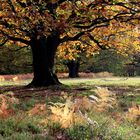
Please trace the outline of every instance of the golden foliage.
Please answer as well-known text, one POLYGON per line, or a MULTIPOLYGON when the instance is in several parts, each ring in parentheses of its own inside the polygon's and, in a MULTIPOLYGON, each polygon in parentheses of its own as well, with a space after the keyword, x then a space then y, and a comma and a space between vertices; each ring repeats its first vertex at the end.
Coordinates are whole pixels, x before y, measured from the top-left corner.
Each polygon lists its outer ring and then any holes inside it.
POLYGON ((49 117, 46 117, 48 118, 42 121, 43 125, 45 122, 45 124, 51 121, 52 122, 59 122, 63 128, 65 128, 70 127, 76 123, 81 123, 85 122, 85 119, 81 116, 80 115, 78 112, 78 108, 76 107, 75 103, 71 101, 68 98, 64 104, 60 103, 55 103, 50 106, 51 114, 49 117))
POLYGON ((92 110, 93 106, 96 106, 96 103, 95 102, 91 102, 89 98, 87 97, 83 97, 80 99, 76 99, 76 104, 77 108, 81 109, 82 110, 87 110, 85 111, 89 110, 92 110))
MULTIPOLYGON (((92 46, 85 44, 87 43, 83 43, 80 41, 67 41, 69 42, 62 43, 58 49, 57 56, 58 54, 58 57, 63 59, 64 60, 76 60, 82 56, 90 57, 91 56, 96 52, 100 50, 99 49, 95 43, 92 43, 92 46)), ((88 39, 86 38, 82 39, 84 40, 88 39)))
POLYGON ((134 26, 133 24, 125 23, 127 22, 121 23, 123 22, 117 22, 114 20, 113 20, 109 23, 111 24, 107 27, 98 28, 93 31, 92 34, 100 43, 101 44, 105 44, 106 46, 106 48, 114 48, 118 51, 117 52, 125 56, 136 53, 139 51, 140 51, 139 38, 140 34, 139 30, 139 26, 134 26))
POLYGON ((68 96, 66 92, 62 92, 61 95, 66 101, 64 103, 58 102, 54 103, 50 102, 49 105, 43 104, 36 104, 32 109, 28 111, 28 115, 30 116, 39 115, 46 115, 45 120, 44 118, 41 122, 41 124, 45 125, 49 123, 49 122, 60 123, 61 127, 66 128, 73 126, 75 124, 90 124, 94 125, 98 123, 94 121, 89 118, 88 115, 87 111, 104 111, 108 109, 109 108, 113 108, 113 105, 116 105, 116 101, 114 97, 113 98, 114 94, 112 93, 106 88, 97 87, 96 93, 96 97, 95 95, 92 95, 88 97, 78 97, 68 96))
POLYGON ((114 97, 115 95, 112 93, 106 88, 97 87, 96 92, 96 96, 94 95, 92 95, 88 97, 77 97, 75 98, 71 96, 68 96, 67 93, 63 92, 61 94, 66 101, 63 103, 59 102, 55 103, 50 102, 50 104, 49 105, 43 104, 36 104, 28 113, 29 116, 40 115, 46 115, 46 118, 41 121, 41 124, 45 124, 45 125, 51 122, 56 123, 60 123, 61 127, 66 128, 73 126, 75 124, 90 124, 94 125, 98 123, 92 120, 88 117, 87 111, 104 111, 110 108, 113 108, 114 105, 116 105, 116 101, 114 97))
MULTIPOLYGON (((139 28, 137 33, 136 29, 136 25, 139 25, 139 5, 128 1, 123 1, 117 0, 117 1, 107 2, 99 0, 93 1, 89 0, 75 1, 70 2, 66 0, 59 4, 58 0, 51 0, 45 1, 41 0, 33 2, 28 5, 29 2, 26 0, 20 0, 21 2, 14 0, 11 1, 12 7, 7 0, 3 0, 0 4, 0 17, 1 19, 0 28, 2 39, 8 37, 6 36, 17 38, 17 42, 15 39, 11 39, 13 44, 20 46, 25 46, 24 42, 20 40, 30 41, 34 32, 37 33, 37 38, 50 35, 52 31, 59 31, 61 35, 60 34, 60 38, 67 37, 73 37, 79 33, 85 31, 85 35, 80 38, 84 43, 86 39, 86 42, 92 45, 86 45, 85 49, 81 49, 81 51, 71 48, 73 47, 68 47, 64 43, 63 48, 65 45, 66 49, 60 49, 61 56, 65 57, 64 60, 73 60, 77 58, 81 52, 85 51, 87 56, 93 55, 93 52, 97 52, 100 48, 95 41, 88 41, 90 40, 86 34, 87 31, 91 32, 95 39, 99 42, 101 46, 105 46, 107 48, 111 48, 116 47, 119 53, 127 54, 125 52, 132 53, 137 52, 139 50, 139 28), (49 7, 44 9, 46 5, 51 3, 58 5, 55 10, 55 6, 53 10, 54 16, 50 11, 49 7), (129 19, 132 15, 132 20, 127 22, 127 18, 129 19), (76 27, 77 25, 81 27, 87 27, 82 29, 76 27), (95 4, 95 7, 90 8, 89 5, 93 5, 95 4), (105 22, 109 23, 105 26, 102 26, 105 22), (68 54, 63 53, 63 50, 70 53, 68 54), (125 22, 120 22, 122 18, 125 22), (117 4, 118 1, 122 4, 117 4), (21 3, 25 6, 21 6, 20 4, 21 3), (133 10, 136 8, 137 12, 133 10), (126 16, 126 21, 124 20, 126 16)), ((10 44, 12 42, 9 40, 10 44)))
POLYGON ((117 105, 117 100, 116 102, 115 94, 108 90, 108 88, 104 87, 105 88, 97 87, 96 91, 95 89, 96 95, 97 96, 92 95, 88 97, 93 101, 94 101, 95 106, 94 104, 93 108, 94 110, 99 111, 105 111, 112 108, 117 105))
POLYGON ((111 107, 112 109, 114 104, 115 105, 116 105, 116 101, 114 97, 112 97, 112 95, 114 96, 114 94, 113 94, 106 88, 97 87, 97 88, 96 92, 97 96, 91 95, 93 96, 85 97, 80 97, 74 98, 71 96, 67 96, 65 92, 62 92, 61 96, 62 95, 64 99, 66 99, 65 103, 59 103, 61 102, 54 103, 50 102, 50 105, 42 104, 36 104, 28 113, 29 116, 40 115, 44 114, 47 115, 46 118, 41 121, 42 124, 47 124, 51 122, 60 123, 61 125, 61 127, 66 128, 73 126, 73 125, 78 123, 81 124, 86 124, 86 123, 94 125, 98 123, 94 121, 93 121, 88 117, 87 112, 88 111, 92 110, 93 111, 104 111, 111 107), (49 113, 47 112, 50 111, 49 113))
MULTIPOLYGON (((108 109, 109 108, 113 108, 113 105, 116 105, 116 101, 115 98, 111 97, 113 94, 106 88, 100 88, 98 87, 96 91, 97 92, 97 96, 92 96, 92 98, 84 97, 74 99, 71 97, 64 97, 66 98, 66 102, 64 103, 52 103, 49 107, 51 113, 46 119, 42 120, 42 122, 40 123, 47 124, 50 122, 59 122, 63 128, 71 127, 72 126, 76 123, 86 123, 94 125, 97 122, 92 121, 89 117, 88 118, 87 111, 91 110, 94 111, 104 111, 108 109)), ((64 96, 64 93, 63 94, 64 96)))

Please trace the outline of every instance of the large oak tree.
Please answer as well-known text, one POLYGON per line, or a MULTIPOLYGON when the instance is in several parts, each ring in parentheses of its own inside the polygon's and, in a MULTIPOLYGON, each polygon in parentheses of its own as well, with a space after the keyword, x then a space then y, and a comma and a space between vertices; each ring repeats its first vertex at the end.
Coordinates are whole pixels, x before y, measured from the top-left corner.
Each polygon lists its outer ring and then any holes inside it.
MULTIPOLYGON (((53 71, 54 62, 54 58, 58 47, 62 43, 69 41, 79 40, 86 43, 84 39, 86 36, 99 46, 98 47, 103 49, 107 46, 107 42, 102 41, 99 37, 93 35, 98 34, 97 29, 104 27, 108 27, 110 25, 115 27, 117 22, 119 27, 120 23, 130 23, 133 29, 135 25, 139 23, 140 17, 140 4, 139 0, 1 0, 0 7, 0 38, 1 46, 8 42, 13 43, 17 43, 22 47, 26 45, 31 47, 33 59, 33 67, 34 77, 30 85, 37 87, 38 86, 46 86, 58 84, 60 83, 53 71)), ((122 28, 124 28, 123 24, 122 24, 122 28)), ((102 39, 104 39, 103 36, 102 34, 102 39)))

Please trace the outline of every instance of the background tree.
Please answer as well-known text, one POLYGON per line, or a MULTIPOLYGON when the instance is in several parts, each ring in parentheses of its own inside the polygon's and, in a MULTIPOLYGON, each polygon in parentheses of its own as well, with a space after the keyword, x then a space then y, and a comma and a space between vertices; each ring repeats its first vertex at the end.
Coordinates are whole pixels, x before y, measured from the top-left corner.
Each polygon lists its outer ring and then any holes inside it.
POLYGON ((135 54, 134 57, 133 61, 135 65, 136 69, 136 75, 138 75, 139 77, 140 73, 140 52, 139 52, 135 54))
POLYGON ((99 48, 98 49, 97 45, 95 46, 91 46, 86 43, 83 43, 79 41, 73 41, 69 42, 61 44, 59 48, 57 53, 59 54, 57 55, 59 60, 61 61, 59 62, 67 66, 69 74, 69 77, 72 78, 79 77, 79 76, 78 72, 79 74, 80 65, 85 62, 86 59, 93 55, 93 53, 97 52, 99 48))
POLYGON ((114 74, 115 75, 124 76, 125 72, 125 68, 126 62, 127 64, 129 60, 130 62, 130 58, 120 54, 118 54, 116 50, 110 49, 106 49, 108 50, 100 50, 99 53, 95 54, 90 61, 90 66, 89 64, 87 69, 92 72, 104 72, 106 71, 114 74))
MULTIPOLYGON (((134 60, 131 59, 140 51, 140 47, 139 40, 140 33, 137 29, 137 27, 132 30, 131 29, 131 24, 124 23, 120 23, 122 24, 118 26, 116 22, 116 27, 113 28, 111 24, 109 27, 102 27, 98 29, 95 29, 96 32, 92 32, 89 36, 89 38, 83 37, 82 38, 82 42, 78 41, 68 42, 61 45, 58 50, 58 57, 60 58, 61 62, 67 66, 68 66, 69 72, 69 77, 73 78, 78 77, 78 73, 80 65, 80 61, 85 60, 85 56, 86 57, 88 58, 93 57, 90 61, 92 61, 92 63, 89 67, 90 71, 95 72, 107 71, 110 72, 114 73, 116 75, 127 75, 128 71, 132 71, 133 67, 134 60), (119 27, 123 24, 125 28, 119 27), (94 34, 97 32, 99 34, 94 34)), ((89 61, 86 60, 88 63, 89 61)))
POLYGON ((99 48, 103 48, 108 46, 108 42, 101 40, 106 37, 103 33, 100 39, 100 31, 97 30, 102 27, 112 27, 120 26, 120 28, 125 29, 126 22, 131 25, 131 29, 133 29, 135 25, 139 23, 140 14, 140 4, 138 0, 133 1, 129 0, 125 1, 119 0, 110 0, 112 1, 104 0, 51 0, 47 1, 43 0, 3 0, 0 4, 0 38, 1 46, 5 44, 6 42, 11 41, 14 43, 18 43, 22 46, 26 45, 31 46, 32 53, 33 59, 33 65, 34 77, 30 85, 35 86, 46 86, 50 85, 59 84, 57 77, 53 71, 54 59, 57 49, 60 44, 64 42, 78 40, 82 41, 83 36, 89 37, 99 48))
POLYGON ((8 44, 6 45, 2 48, 0 48, 0 54, 1 58, 0 65, 0 74, 9 74, 26 73, 31 73, 32 71, 32 61, 30 48, 29 48, 25 46, 26 47, 20 47, 19 49, 19 46, 9 44, 8 46, 8 44))

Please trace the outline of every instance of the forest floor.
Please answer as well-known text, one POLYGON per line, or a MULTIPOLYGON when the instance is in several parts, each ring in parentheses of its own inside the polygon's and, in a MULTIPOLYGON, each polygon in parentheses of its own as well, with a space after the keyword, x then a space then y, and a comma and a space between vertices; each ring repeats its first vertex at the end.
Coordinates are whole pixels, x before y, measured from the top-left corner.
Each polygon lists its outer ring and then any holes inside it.
POLYGON ((100 140, 140 140, 140 77, 127 78, 129 77, 117 77, 101 75, 96 76, 96 77, 90 74, 85 74, 81 77, 72 79, 66 78, 66 74, 60 76, 60 80, 64 85, 44 88, 26 88, 25 86, 31 81, 32 75, 24 76, 15 75, 7 76, 10 79, 1 80, 0 85, 0 139, 5 140, 11 140, 15 139, 20 140, 28 139, 35 140, 46 140, 44 139, 53 140, 93 140, 91 139, 100 140))

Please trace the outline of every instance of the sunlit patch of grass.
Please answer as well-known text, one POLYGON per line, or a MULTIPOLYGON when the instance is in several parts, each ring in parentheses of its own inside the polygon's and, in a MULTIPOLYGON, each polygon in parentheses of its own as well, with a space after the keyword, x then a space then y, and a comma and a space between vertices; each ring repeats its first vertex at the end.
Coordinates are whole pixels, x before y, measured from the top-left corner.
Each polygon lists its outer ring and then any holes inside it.
POLYGON ((83 85, 93 85, 97 86, 95 85, 102 86, 100 85, 105 86, 140 86, 140 78, 138 77, 129 78, 125 77, 114 77, 110 78, 82 78, 68 79, 64 79, 60 80, 62 81, 62 83, 70 85, 78 85, 76 84, 80 85, 78 84, 83 85))
MULTIPOLYGON (((140 86, 140 77, 133 77, 129 78, 125 77, 113 77, 109 78, 74 78, 60 79, 60 81, 64 84, 69 86, 76 85, 97 85, 112 86, 140 86)), ((0 86, 15 85, 26 85, 31 82, 31 79, 26 79, 28 80, 21 80, 16 82, 12 81, 4 81, 0 82, 0 86)), ((63 88, 66 88, 62 86, 60 86, 63 88)))
POLYGON ((12 81, 8 81, 6 80, 4 81, 0 81, 0 86, 15 86, 18 85, 16 86, 20 85, 18 86, 22 85, 26 85, 30 83, 31 81, 31 79, 26 79, 28 80, 21 80, 16 82, 12 81))

